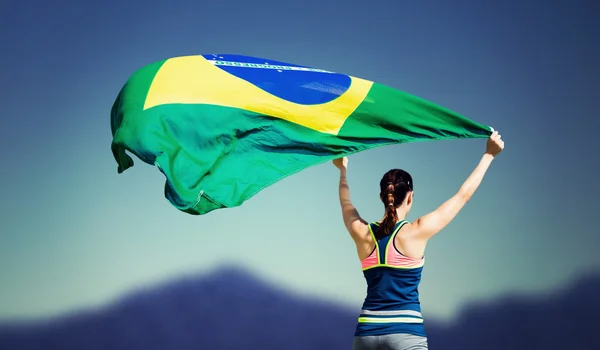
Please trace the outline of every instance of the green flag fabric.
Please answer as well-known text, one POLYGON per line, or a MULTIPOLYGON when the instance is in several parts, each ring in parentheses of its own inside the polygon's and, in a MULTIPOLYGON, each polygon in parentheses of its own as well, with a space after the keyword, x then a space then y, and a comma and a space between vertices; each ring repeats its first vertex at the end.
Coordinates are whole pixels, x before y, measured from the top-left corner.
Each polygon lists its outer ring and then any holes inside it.
POLYGON ((210 54, 170 58, 143 67, 132 75, 120 91, 111 111, 112 149, 120 174, 134 164, 127 151, 148 164, 157 166, 166 177, 165 196, 173 206, 189 214, 202 215, 217 209, 237 207, 260 191, 285 177, 322 162, 376 147, 409 142, 467 138, 485 138, 492 134, 492 129, 423 99, 375 82, 338 73, 260 58, 236 55, 210 54))

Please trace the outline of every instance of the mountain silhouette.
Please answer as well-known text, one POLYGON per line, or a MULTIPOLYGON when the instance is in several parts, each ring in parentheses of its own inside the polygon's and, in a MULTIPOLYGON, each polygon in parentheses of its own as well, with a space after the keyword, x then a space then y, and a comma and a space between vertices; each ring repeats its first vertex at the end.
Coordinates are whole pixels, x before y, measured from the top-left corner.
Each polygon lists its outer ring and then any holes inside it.
POLYGON ((574 280, 564 288, 542 294, 512 295, 499 298, 492 302, 472 304, 465 308, 458 318, 449 327, 433 327, 428 330, 431 349, 446 349, 450 350, 469 349, 502 350, 506 349, 517 350, 535 349, 552 350, 556 349, 581 350, 600 349, 600 274, 587 274, 574 280))
MULTIPOLYGON (((231 350, 251 349, 322 350, 351 349, 352 338, 360 305, 354 310, 316 299, 292 295, 242 269, 226 267, 203 276, 183 278, 162 286, 140 290, 106 307, 36 322, 6 323, 0 325, 0 350, 60 349, 65 350, 192 350, 216 349, 231 350)), ((443 325, 433 320, 426 320, 430 349, 450 350, 545 349, 600 349, 600 321, 600 276, 590 275, 576 281, 571 287, 549 295, 509 296, 492 302, 473 304, 466 308, 452 324, 443 325)))

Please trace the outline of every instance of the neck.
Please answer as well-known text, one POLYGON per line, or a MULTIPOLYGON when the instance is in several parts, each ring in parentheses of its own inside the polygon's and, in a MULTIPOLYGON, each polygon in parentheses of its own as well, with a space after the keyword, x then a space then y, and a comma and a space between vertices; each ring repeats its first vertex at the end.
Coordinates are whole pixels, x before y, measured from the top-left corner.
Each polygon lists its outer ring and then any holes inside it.
POLYGON ((401 207, 396 209, 397 216, 399 220, 403 220, 405 219, 407 215, 407 211, 406 208, 401 207))
POLYGON ((397 208, 396 207, 396 212, 398 220, 398 222, 405 219, 407 215, 408 212, 406 207, 405 206, 401 206, 397 208))

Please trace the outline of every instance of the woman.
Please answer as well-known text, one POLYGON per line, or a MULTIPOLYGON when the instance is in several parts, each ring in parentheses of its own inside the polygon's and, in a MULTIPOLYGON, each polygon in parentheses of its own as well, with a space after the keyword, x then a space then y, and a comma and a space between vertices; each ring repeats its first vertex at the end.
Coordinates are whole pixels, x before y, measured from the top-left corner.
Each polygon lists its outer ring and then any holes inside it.
POLYGON ((492 161, 504 149, 504 143, 498 133, 494 132, 487 141, 487 148, 478 165, 460 188, 458 192, 434 211, 409 224, 405 219, 413 204, 413 182, 411 176, 403 170, 393 169, 387 172, 380 181, 380 197, 386 208, 382 221, 378 222, 368 223, 361 218, 352 203, 346 178, 347 157, 334 160, 334 164, 340 171, 339 193, 344 223, 356 245, 358 255, 367 284, 367 295, 360 314, 354 338, 353 349, 358 350, 384 349, 389 350, 428 349, 427 340, 422 318, 418 293, 418 288, 424 263, 424 252, 428 240, 445 227, 458 213, 469 200, 479 186, 492 161))

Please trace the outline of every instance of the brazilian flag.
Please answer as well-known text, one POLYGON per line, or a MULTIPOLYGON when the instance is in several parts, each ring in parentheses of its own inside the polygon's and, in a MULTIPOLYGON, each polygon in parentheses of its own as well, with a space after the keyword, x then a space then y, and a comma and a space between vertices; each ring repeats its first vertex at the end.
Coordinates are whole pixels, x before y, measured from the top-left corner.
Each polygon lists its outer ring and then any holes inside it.
POLYGON ((210 54, 170 58, 143 67, 130 77, 118 95, 111 112, 112 149, 120 174, 134 164, 127 151, 147 163, 155 166, 166 176, 165 197, 180 210, 197 216, 217 209, 236 207, 270 185, 305 168, 343 156, 386 145, 420 141, 466 138, 487 138, 493 130, 425 100, 375 82, 339 73, 260 58, 235 55, 210 54))

